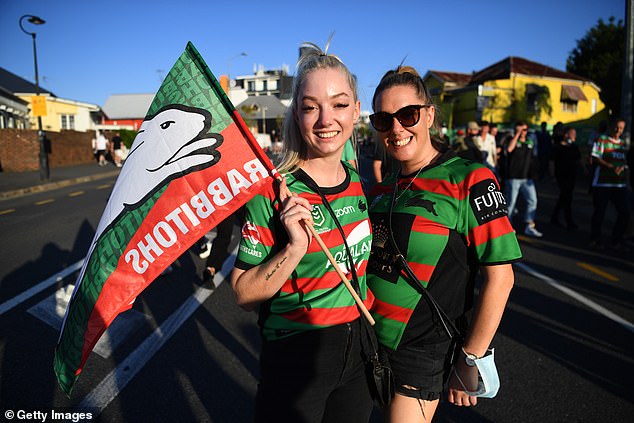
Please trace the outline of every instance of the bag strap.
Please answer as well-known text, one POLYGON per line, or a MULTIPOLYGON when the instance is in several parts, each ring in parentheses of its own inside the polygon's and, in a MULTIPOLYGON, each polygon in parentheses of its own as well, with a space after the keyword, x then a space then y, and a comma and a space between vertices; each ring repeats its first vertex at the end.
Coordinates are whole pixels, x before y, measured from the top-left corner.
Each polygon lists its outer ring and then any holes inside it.
POLYGON ((419 280, 396 244, 393 234, 392 225, 392 217, 394 205, 396 201, 396 194, 398 178, 396 178, 389 209, 388 220, 388 231, 390 242, 396 253, 402 268, 402 275, 406 282, 420 293, 424 297, 426 298, 438 316, 443 328, 451 340, 458 337, 462 344, 464 336, 452 320, 440 306, 435 299, 426 288, 421 285, 419 280))

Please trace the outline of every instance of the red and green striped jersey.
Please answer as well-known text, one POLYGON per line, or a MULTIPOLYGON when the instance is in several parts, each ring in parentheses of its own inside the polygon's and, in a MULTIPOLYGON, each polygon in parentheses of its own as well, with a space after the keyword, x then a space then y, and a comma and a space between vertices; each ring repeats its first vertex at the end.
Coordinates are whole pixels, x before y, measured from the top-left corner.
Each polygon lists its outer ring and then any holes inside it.
MULTIPOLYGON (((607 162, 615 167, 626 166, 626 147, 624 141, 619 138, 612 138, 606 135, 601 135, 593 144, 591 155, 607 162)), ((613 169, 607 169, 600 166, 596 166, 592 184, 592 186, 599 187, 627 187, 626 172, 621 172, 618 176, 613 169)))
MULTIPOLYGON (((359 317, 359 312, 354 300, 317 242, 313 238, 306 254, 277 294, 260 307, 260 324, 263 335, 267 340, 278 339, 304 331, 322 328, 352 321, 359 317)), ((371 226, 368 215, 367 201, 363 192, 359 175, 348 164, 344 164, 347 176, 340 186, 319 189, 330 204, 344 231, 356 269, 360 286, 360 296, 368 308, 372 305, 373 297, 367 288, 366 271, 372 240, 371 226)), ((280 203, 276 194, 277 187, 273 187, 249 201, 245 208, 245 215, 238 255, 235 266, 245 270, 265 262, 287 244, 287 235, 279 219, 280 203)), ((291 191, 308 200, 313 207, 313 218, 315 228, 344 273, 352 280, 348 265, 346 249, 341 234, 319 195, 298 178, 299 173, 285 175, 288 187, 291 191)), ((301 171, 303 177, 309 177, 301 171)))
POLYGON ((479 265, 492 265, 512 262, 522 257, 515 234, 507 216, 506 202, 493 173, 483 165, 457 157, 453 151, 447 151, 433 164, 421 170, 419 174, 387 179, 372 190, 370 213, 374 236, 371 256, 368 269, 368 284, 376 298, 372 311, 376 323, 375 327, 380 343, 395 350, 399 345, 445 335, 440 332, 436 323, 437 318, 419 292, 402 277, 402 270, 390 241, 388 216, 396 181, 397 189, 391 223, 395 243, 423 285, 451 318, 456 320, 472 307, 475 277, 479 265))

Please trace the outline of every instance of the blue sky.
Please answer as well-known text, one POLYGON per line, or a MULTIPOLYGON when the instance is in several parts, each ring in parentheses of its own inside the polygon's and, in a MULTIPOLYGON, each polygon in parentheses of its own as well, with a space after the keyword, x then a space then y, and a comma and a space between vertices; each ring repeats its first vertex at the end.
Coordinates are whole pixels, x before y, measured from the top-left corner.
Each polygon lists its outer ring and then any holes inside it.
POLYGON ((536 0, 521 3, 507 0, 459 1, 455 0, 363 1, 251 1, 157 0, 153 1, 111 0, 100 2, 81 0, 0 0, 0 66, 26 79, 34 80, 32 40, 19 29, 18 20, 24 14, 36 15, 47 21, 45 25, 35 26, 25 22, 27 30, 36 32, 40 84, 60 97, 102 105, 110 95, 125 93, 154 93, 160 85, 161 76, 166 74, 183 51, 188 40, 192 41, 216 76, 227 73, 229 66, 231 75, 251 74, 255 65, 262 65, 267 69, 276 69, 285 64, 293 71, 301 42, 312 41, 323 47, 331 32, 336 31, 329 51, 341 57, 357 77, 362 108, 367 110, 375 86, 386 70, 397 66, 406 55, 406 64, 416 67, 422 75, 429 70, 464 72, 477 71, 508 56, 518 56, 564 70, 567 57, 587 31, 601 18, 624 19, 625 0, 536 0))

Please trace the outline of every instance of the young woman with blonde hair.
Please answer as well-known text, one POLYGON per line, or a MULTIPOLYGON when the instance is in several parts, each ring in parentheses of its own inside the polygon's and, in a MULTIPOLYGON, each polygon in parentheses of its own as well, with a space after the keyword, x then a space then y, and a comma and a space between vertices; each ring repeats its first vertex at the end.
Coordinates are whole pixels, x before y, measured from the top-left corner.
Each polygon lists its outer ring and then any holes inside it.
POLYGON ((293 99, 284 123, 284 159, 278 168, 286 177, 280 187, 273 187, 247 203, 239 252, 232 278, 232 285, 239 305, 247 309, 259 308, 259 324, 264 339, 260 359, 261 375, 256 400, 256 422, 368 422, 372 409, 372 402, 365 373, 361 342, 362 330, 358 308, 336 272, 304 225, 313 225, 337 261, 357 287, 359 296, 369 308, 373 299, 367 288, 365 274, 371 241, 371 229, 359 175, 350 165, 341 161, 344 145, 351 136, 360 111, 354 78, 340 59, 313 47, 298 63, 293 92, 293 99), (292 194, 286 195, 286 186, 292 194))

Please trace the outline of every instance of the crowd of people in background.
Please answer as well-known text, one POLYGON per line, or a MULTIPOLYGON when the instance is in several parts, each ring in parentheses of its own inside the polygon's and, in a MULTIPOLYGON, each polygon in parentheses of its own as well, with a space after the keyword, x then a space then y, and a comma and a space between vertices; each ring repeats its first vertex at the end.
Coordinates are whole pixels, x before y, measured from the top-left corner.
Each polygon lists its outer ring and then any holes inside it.
MULTIPOLYGON (((585 175, 589 182, 588 190, 593 200, 593 214, 590 222, 584 222, 591 233, 590 247, 602 249, 608 247, 627 251, 626 239, 633 235, 629 216, 634 203, 632 189, 634 178, 630 170, 633 164, 632 148, 627 149, 622 138, 625 122, 622 118, 612 118, 611 122, 601 121, 596 131, 589 136, 587 144, 581 144, 577 139, 577 128, 558 122, 550 128, 546 122, 542 122, 538 130, 531 130, 527 122, 517 121, 512 128, 502 130, 498 124, 485 121, 471 121, 463 128, 457 128, 450 137, 445 124, 437 135, 448 144, 460 157, 484 164, 494 173, 503 188, 508 207, 509 218, 524 235, 538 238, 544 236, 535 223, 538 200, 537 183, 552 181, 558 186, 559 195, 549 221, 553 226, 564 227, 569 230, 578 230, 581 224, 574 217, 573 193, 580 175, 585 175), (603 239, 601 230, 608 205, 613 204, 618 217, 609 238, 603 239), (518 209, 518 197, 523 197, 522 212, 518 209)), ((375 143, 373 158, 373 172, 376 182, 380 182, 388 175, 398 171, 399 165, 386 154, 381 143, 375 143)))

